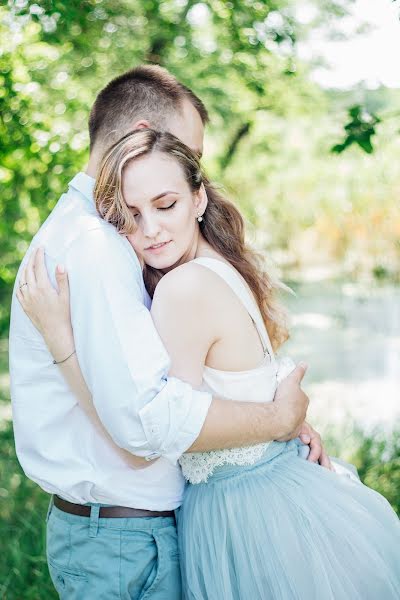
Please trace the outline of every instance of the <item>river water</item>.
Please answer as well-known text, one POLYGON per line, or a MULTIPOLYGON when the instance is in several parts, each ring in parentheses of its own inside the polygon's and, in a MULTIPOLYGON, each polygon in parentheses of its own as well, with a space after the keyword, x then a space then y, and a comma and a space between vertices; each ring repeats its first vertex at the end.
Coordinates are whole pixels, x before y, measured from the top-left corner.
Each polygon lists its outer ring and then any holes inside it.
POLYGON ((296 361, 304 360, 310 365, 304 381, 304 387, 310 397, 309 419, 323 431, 331 425, 356 424, 364 429, 369 430, 377 426, 389 430, 400 425, 400 287, 392 286, 364 285, 349 283, 317 282, 290 285, 297 295, 284 298, 291 317, 291 339, 282 347, 281 355, 290 354, 296 361))

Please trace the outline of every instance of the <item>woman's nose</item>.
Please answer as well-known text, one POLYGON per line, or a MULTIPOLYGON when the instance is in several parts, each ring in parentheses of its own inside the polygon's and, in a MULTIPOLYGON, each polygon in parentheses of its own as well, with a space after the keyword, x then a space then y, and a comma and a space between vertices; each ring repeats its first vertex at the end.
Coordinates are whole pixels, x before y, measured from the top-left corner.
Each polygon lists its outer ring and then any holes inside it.
POLYGON ((159 224, 157 220, 158 219, 148 216, 146 217, 142 217, 142 230, 145 237, 149 238, 153 238, 157 236, 160 230, 159 224))

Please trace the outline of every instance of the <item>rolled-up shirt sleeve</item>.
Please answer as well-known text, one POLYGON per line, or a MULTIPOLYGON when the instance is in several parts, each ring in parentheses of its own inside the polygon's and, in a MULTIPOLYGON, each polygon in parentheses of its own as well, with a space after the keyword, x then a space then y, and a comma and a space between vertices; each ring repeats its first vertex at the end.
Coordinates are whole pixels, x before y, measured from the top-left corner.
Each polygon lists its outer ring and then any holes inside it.
POLYGON ((143 300, 143 285, 139 263, 127 241, 104 227, 87 232, 71 245, 65 260, 69 277, 71 300, 71 315, 78 360, 100 419, 117 445, 136 455, 151 459, 162 456, 173 463, 190 447, 201 431, 212 399, 210 394, 194 390, 190 385, 168 375, 170 361, 143 300))

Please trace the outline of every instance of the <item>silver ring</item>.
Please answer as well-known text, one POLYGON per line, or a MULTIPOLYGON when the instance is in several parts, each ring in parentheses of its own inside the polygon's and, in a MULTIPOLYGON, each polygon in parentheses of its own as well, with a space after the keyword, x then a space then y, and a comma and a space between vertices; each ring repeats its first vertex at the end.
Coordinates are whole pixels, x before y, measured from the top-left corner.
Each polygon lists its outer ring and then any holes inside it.
POLYGON ((25 285, 28 286, 28 284, 29 283, 25 282, 19 286, 20 291, 25 285))

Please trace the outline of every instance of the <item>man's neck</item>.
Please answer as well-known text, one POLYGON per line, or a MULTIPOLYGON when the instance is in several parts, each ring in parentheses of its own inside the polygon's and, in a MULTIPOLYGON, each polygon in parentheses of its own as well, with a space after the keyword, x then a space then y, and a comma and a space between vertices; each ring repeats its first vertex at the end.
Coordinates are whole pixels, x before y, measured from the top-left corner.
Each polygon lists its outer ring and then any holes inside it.
POLYGON ((95 150, 91 152, 89 156, 89 160, 85 170, 85 173, 89 176, 95 179, 97 175, 99 167, 99 158, 98 154, 95 150))

